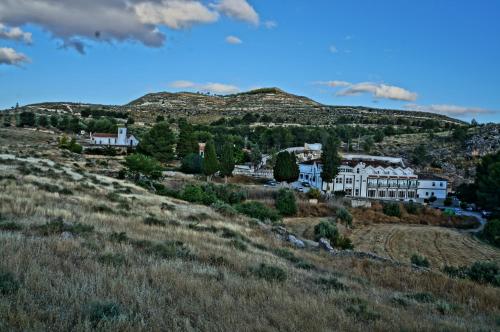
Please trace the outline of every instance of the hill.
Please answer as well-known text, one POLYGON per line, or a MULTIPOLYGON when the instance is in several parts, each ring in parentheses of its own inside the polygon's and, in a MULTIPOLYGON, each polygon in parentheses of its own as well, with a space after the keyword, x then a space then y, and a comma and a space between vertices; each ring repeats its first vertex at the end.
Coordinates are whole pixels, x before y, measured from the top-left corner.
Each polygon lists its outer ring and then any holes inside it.
POLYGON ((148 94, 122 106, 84 104, 86 103, 44 103, 28 105, 20 108, 35 111, 58 111, 76 113, 83 109, 96 109, 125 112, 129 113, 138 121, 146 122, 153 121, 159 115, 175 117, 188 117, 192 122, 207 123, 223 118, 238 117, 250 113, 269 116, 273 122, 277 120, 287 123, 322 125, 334 124, 341 117, 351 117, 352 123, 361 122, 363 118, 376 119, 387 117, 394 117, 412 120, 434 120, 459 124, 463 124, 463 121, 440 115, 431 113, 349 106, 330 106, 321 104, 306 97, 294 95, 277 88, 264 88, 247 92, 224 96, 185 92, 173 93, 164 92, 148 94))

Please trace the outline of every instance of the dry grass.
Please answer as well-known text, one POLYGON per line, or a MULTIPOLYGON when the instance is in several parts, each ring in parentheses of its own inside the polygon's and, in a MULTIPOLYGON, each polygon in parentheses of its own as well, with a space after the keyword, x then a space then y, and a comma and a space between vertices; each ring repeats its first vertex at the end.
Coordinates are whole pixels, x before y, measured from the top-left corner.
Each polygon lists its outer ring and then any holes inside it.
MULTIPOLYGON (((289 258, 275 254, 275 249, 287 247, 267 231, 241 217, 226 218, 205 207, 153 195, 127 182, 83 172, 83 179, 77 180, 70 176, 48 177, 49 172, 31 164, 31 175, 20 174, 21 162, 0 171, 0 217, 21 226, 18 230, 0 230, 0 269, 10 271, 20 283, 19 291, 0 296, 0 330, 49 330, 60 331, 117 330, 121 331, 192 330, 242 330, 265 331, 316 330, 382 331, 451 330, 455 331, 494 330, 498 328, 500 290, 461 280, 454 280, 436 271, 416 272, 408 266, 395 266, 369 260, 344 257, 333 257, 325 253, 288 249, 294 256, 313 265, 311 270, 297 268, 289 258), (281 269, 286 273, 286 282, 271 282, 258 278, 254 272, 261 263, 281 269), (42 231, 47 223, 59 219, 72 234, 62 234, 57 228, 48 233, 42 231), (72 193, 63 195, 41 189, 37 182, 47 183, 69 189, 72 193), (423 292, 431 293, 435 300, 428 303, 419 303, 406 295, 423 292), (165 225, 145 225, 144 220, 149 217, 165 221, 165 225), (235 240, 242 241, 248 246, 246 251, 235 249, 230 242, 235 240), (91 231, 78 231, 78 225, 91 226, 91 231), (445 302, 449 311, 440 310, 445 302)), ((74 156, 65 156, 54 150, 47 150, 44 154, 74 171, 74 156)))

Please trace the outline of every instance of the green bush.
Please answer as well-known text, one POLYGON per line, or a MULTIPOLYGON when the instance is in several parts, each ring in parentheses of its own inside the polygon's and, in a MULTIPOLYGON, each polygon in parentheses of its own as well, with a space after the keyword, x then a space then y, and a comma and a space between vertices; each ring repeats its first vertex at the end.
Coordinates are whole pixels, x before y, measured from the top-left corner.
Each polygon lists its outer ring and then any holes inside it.
POLYGON ((419 213, 419 209, 417 205, 412 201, 408 202, 410 203, 405 204, 405 209, 407 213, 412 214, 417 214, 419 213))
POLYGON ((0 268, 0 294, 5 295, 15 293, 20 288, 20 284, 18 280, 16 278, 13 273, 4 270, 0 268))
POLYGON ((383 206, 383 213, 389 216, 400 217, 401 217, 401 213, 400 206, 398 203, 385 203, 383 206))
POLYGON ((275 204, 276 208, 280 213, 281 215, 286 216, 294 216, 297 212, 297 208, 296 201, 294 193, 290 190, 286 189, 280 189, 276 197, 275 204))
POLYGON ((335 242, 339 235, 336 225, 333 222, 329 221, 322 221, 314 227, 314 232, 315 238, 318 242, 319 239, 324 238, 329 239, 332 244, 335 243, 335 242))
POLYGON ((406 294, 405 296, 410 299, 414 300, 420 303, 432 303, 436 301, 435 297, 432 294, 423 292, 421 293, 416 293, 406 294))
POLYGON ((218 201, 211 205, 211 206, 214 210, 221 214, 225 216, 234 216, 238 214, 238 211, 232 206, 226 203, 219 201, 218 201))
POLYGON ((236 205, 236 209, 237 211, 250 217, 258 219, 261 221, 268 221, 275 222, 280 220, 280 217, 277 211, 268 207, 262 203, 254 201, 251 201, 236 205))
POLYGON ((352 226, 353 217, 352 216, 348 210, 342 207, 338 209, 336 214, 337 218, 343 222, 348 226, 352 226))
POLYGON ((247 251, 248 248, 246 244, 240 240, 236 239, 230 241, 230 246, 231 246, 241 251, 247 251))
POLYGON ((122 243, 127 242, 130 240, 129 238, 125 232, 113 232, 109 237, 110 241, 115 242, 122 243))
POLYGON ((202 163, 203 159, 202 158, 199 154, 196 153, 192 153, 187 155, 182 159, 181 170, 181 171, 187 174, 201 174, 202 172, 202 163))
POLYGON ((352 243, 351 239, 347 238, 349 237, 339 236, 335 241, 333 244, 334 246, 343 250, 350 250, 354 249, 354 245, 352 243))
POLYGON ((282 282, 286 281, 287 277, 286 272, 282 269, 279 267, 267 265, 262 263, 259 267, 253 269, 253 273, 259 278, 264 279, 270 282, 282 282))
POLYGON ((22 225, 15 222, 0 221, 0 230, 5 231, 19 231, 23 230, 23 226, 22 225))
POLYGON ((411 257, 411 263, 414 265, 421 267, 429 268, 430 266, 430 264, 427 258, 419 255, 417 254, 413 254, 411 257))
POLYGON ((160 243, 155 243, 146 241, 135 242, 136 245, 143 248, 146 253, 165 259, 172 259, 177 258, 188 259, 192 259, 193 257, 188 247, 185 246, 184 243, 176 241, 167 241, 160 243))
POLYGON ((92 322, 94 326, 98 325, 102 321, 108 321, 117 319, 121 314, 122 310, 119 304, 114 302, 104 301, 96 301, 88 304, 85 310, 85 314, 86 318, 92 322))
POLYGON ((329 278, 323 278, 323 277, 316 280, 316 284, 318 284, 322 289, 327 290, 344 291, 348 289, 345 285, 333 277, 329 278))
POLYGON ((500 286, 500 272, 499 268, 497 264, 493 262, 475 262, 468 270, 468 277, 472 280, 481 283, 489 283, 495 286, 500 286))
POLYGON ((496 220, 492 220, 488 221, 482 233, 482 237, 488 241, 492 244, 498 247, 500 247, 500 219, 494 219, 496 220))
POLYGON ((321 193, 318 189, 314 188, 311 188, 307 193, 307 197, 310 199, 320 199, 321 197, 321 193))
POLYGON ((193 185, 187 185, 183 190, 180 195, 181 199, 189 202, 202 204, 209 205, 214 204, 217 200, 216 195, 212 192, 205 192, 201 186, 193 185))
POLYGON ((163 220, 158 219, 153 217, 148 217, 143 220, 144 224, 151 226, 166 226, 166 222, 163 220))
POLYGON ((443 201, 444 206, 447 206, 448 207, 452 205, 452 198, 448 196, 448 197, 445 198, 444 203, 443 201))
POLYGON ((90 225, 86 225, 79 223, 71 224, 65 223, 61 220, 54 220, 56 221, 51 221, 43 225, 38 226, 34 226, 34 229, 41 233, 41 235, 48 236, 56 234, 60 234, 64 232, 68 232, 72 233, 76 235, 84 235, 93 232, 94 227, 90 225))
POLYGON ((118 254, 110 253, 104 253, 98 257, 98 261, 102 264, 107 265, 118 267, 126 264, 126 259, 124 255, 119 253, 118 254))

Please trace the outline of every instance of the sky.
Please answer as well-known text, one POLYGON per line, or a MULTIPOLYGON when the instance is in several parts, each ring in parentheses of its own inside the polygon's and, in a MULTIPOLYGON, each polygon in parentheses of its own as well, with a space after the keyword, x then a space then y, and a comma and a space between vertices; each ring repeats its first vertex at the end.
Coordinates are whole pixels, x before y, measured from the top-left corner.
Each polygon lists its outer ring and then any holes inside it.
POLYGON ((0 0, 0 109, 43 101, 66 101, 111 104, 124 104, 147 93, 165 91, 200 91, 221 94, 229 94, 261 87, 278 87, 288 92, 306 96, 328 105, 345 105, 425 111, 442 114, 469 121, 474 118, 480 122, 500 122, 500 0, 378 0, 280 0, 0 0))

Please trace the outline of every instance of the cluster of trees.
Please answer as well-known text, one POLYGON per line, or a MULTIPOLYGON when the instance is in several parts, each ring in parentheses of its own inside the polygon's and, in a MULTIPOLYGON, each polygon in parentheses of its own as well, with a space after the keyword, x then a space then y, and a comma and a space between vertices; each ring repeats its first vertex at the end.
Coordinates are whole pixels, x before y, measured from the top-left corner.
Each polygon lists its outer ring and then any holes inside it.
POLYGON ((127 113, 108 110, 98 109, 92 109, 86 108, 88 109, 82 109, 80 113, 83 118, 87 118, 91 116, 94 118, 105 117, 106 117, 126 119, 130 116, 127 113))

